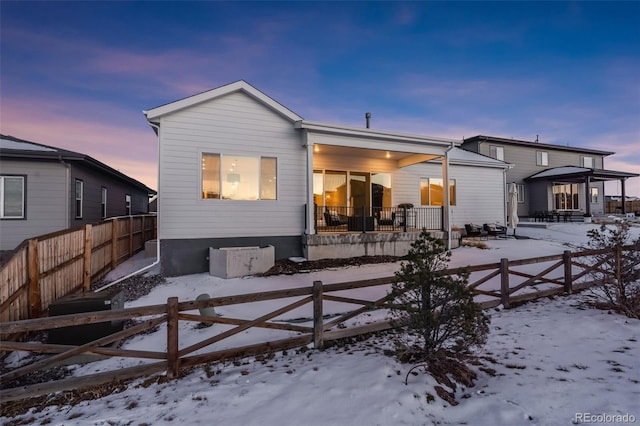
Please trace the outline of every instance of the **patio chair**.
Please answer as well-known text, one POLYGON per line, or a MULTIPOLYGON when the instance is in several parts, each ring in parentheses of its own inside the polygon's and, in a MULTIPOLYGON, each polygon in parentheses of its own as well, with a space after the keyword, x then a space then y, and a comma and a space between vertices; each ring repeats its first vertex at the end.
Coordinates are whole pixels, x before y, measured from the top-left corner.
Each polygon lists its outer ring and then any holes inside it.
POLYGON ((471 224, 465 224, 465 232, 467 237, 479 237, 482 239, 486 239, 488 234, 487 231, 484 230, 482 226, 469 223, 471 224))
POLYGON ((506 236, 507 230, 506 226, 502 226, 497 224, 486 224, 486 222, 483 226, 484 230, 486 231, 488 235, 493 236, 497 238, 500 236, 506 236))
POLYGON ((379 211, 375 212, 375 215, 378 226, 395 226, 396 213, 391 211, 383 210, 384 211, 379 211))
POLYGON ((335 211, 331 210, 332 211, 326 210, 323 214, 325 221, 326 226, 338 226, 346 224, 347 222, 346 218, 344 218, 335 211))

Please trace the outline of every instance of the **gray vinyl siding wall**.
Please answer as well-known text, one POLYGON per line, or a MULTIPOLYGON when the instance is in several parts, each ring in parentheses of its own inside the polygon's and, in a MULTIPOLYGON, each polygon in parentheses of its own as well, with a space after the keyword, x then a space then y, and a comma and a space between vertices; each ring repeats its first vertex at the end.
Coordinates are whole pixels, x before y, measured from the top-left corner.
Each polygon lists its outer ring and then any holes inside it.
MULTIPOLYGON (((516 166, 506 172, 507 183, 515 182, 519 184, 525 184, 525 203, 519 203, 518 210, 518 215, 522 217, 530 216, 537 210, 553 210, 549 184, 544 184, 544 189, 524 182, 524 179, 544 170, 557 167, 570 166, 583 167, 582 159, 585 155, 594 158, 594 168, 603 169, 603 156, 590 153, 583 153, 551 148, 547 146, 533 147, 505 144, 501 144, 497 142, 464 143, 465 149, 485 155, 490 157, 490 146, 501 146, 504 150, 504 161, 516 166), (537 165, 537 151, 543 151, 548 153, 548 166, 537 165)), ((591 187, 599 187, 600 203, 591 205, 593 215, 604 212, 604 185, 600 183, 592 183, 591 187)), ((585 210, 584 184, 579 184, 580 197, 579 197, 580 209, 585 210)))
POLYGON ((219 238, 274 236, 295 236, 299 238, 304 232, 304 209, 306 201, 306 149, 301 146, 301 133, 295 130, 291 122, 242 92, 236 92, 179 111, 160 118, 160 183, 162 200, 159 204, 159 239, 219 238), (212 153, 277 157, 277 200, 242 201, 238 200, 202 199, 201 176, 201 153, 212 153))
POLYGON ((25 209, 26 219, 0 219, 0 250, 11 250, 17 247, 23 240, 64 229, 68 227, 67 204, 67 171, 64 165, 58 162, 37 162, 2 160, 1 175, 24 175, 26 196, 25 209))
POLYGON ((125 194, 131 195, 131 214, 148 213, 148 193, 108 174, 102 173, 78 163, 74 162, 71 166, 71 178, 69 184, 69 213, 71 226, 96 223, 102 220, 102 188, 107 188, 107 218, 126 215, 125 194), (81 219, 75 219, 75 183, 76 179, 83 181, 83 215, 81 219))

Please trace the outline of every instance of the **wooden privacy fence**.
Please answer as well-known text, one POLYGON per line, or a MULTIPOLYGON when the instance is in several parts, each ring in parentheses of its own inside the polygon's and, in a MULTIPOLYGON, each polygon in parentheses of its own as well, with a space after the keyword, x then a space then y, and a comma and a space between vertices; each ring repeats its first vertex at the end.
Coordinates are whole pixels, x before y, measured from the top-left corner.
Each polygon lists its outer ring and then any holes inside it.
MULTIPOLYGON (((176 377, 182 369, 200 364, 294 348, 313 343, 315 348, 322 348, 327 341, 393 328, 387 310, 392 306, 388 294, 394 276, 375 279, 324 285, 318 280, 310 286, 248 294, 217 297, 206 300, 179 302, 177 297, 170 297, 165 304, 0 323, 0 336, 33 332, 70 326, 122 320, 137 320, 134 326, 80 346, 24 342, 0 341, 2 351, 29 351, 54 355, 5 373, 0 378, 4 388, 13 380, 35 371, 49 368, 76 355, 89 354, 145 360, 142 365, 123 364, 116 370, 29 386, 14 386, 0 391, 0 400, 10 401, 47 393, 98 385, 115 380, 123 380, 166 371, 169 377, 176 377), (166 347, 153 350, 104 346, 158 327, 165 327, 166 347), (206 316, 190 313, 200 309, 229 307, 233 305, 245 305, 245 314, 252 319, 216 315, 206 316), (179 321, 190 321, 216 325, 185 335, 180 339, 179 321), (244 334, 257 328, 285 334, 278 339, 265 340, 263 334, 249 338, 244 334), (282 301, 282 305, 274 310, 272 306, 260 309, 257 302, 282 301), (240 344, 229 339, 244 337, 240 344), (285 313, 299 320, 283 318, 285 313), (216 344, 207 353, 202 350, 216 344), (298 316, 304 307, 302 321, 298 316), (372 315, 375 310, 379 313, 377 318, 372 315), (349 311, 344 306, 354 306, 349 311)), ((612 260, 619 264, 626 251, 638 249, 627 247, 616 250, 593 250, 574 253, 567 251, 560 255, 512 261, 503 258, 502 262, 445 270, 443 274, 458 275, 464 270, 471 273, 470 285, 485 308, 502 304, 507 308, 518 302, 561 293, 569 293, 589 287, 593 282, 586 279, 591 272, 610 273, 603 265, 612 260)))
POLYGON ((88 290, 91 283, 101 278, 116 266, 143 249, 146 241, 156 238, 156 230, 157 224, 155 215, 139 215, 114 218, 99 223, 69 229, 33 238, 22 243, 11 258, 0 268, 0 321, 5 322, 38 317, 45 313, 51 303, 64 296, 82 290, 88 290))

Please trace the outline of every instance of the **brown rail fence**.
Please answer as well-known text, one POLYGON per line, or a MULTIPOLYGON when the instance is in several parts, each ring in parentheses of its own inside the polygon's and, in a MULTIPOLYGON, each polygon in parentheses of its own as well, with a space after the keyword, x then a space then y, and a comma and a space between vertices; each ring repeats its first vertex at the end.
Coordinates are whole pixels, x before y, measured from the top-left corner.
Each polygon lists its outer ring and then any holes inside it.
MULTIPOLYGON (((9 371, 0 376, 0 400, 13 401, 32 396, 165 372, 170 377, 176 377, 182 369, 205 363, 215 362, 293 348, 313 343, 315 348, 322 348, 327 341, 393 328, 387 310, 392 306, 387 293, 396 277, 386 277, 377 279, 328 284, 316 281, 310 286, 248 294, 217 297, 206 300, 179 302, 177 297, 170 297, 165 304, 0 323, 0 337, 16 333, 29 333, 70 326, 120 320, 133 320, 133 326, 80 346, 0 340, 0 350, 5 351, 25 351, 54 354, 30 364, 9 371), (49 368, 80 354, 87 354, 138 359, 134 362, 121 365, 115 370, 27 386, 16 385, 14 380, 33 372, 49 368), (106 346, 157 327, 164 328, 167 346, 156 350, 136 349, 134 342, 106 346), (199 309, 228 307, 234 305, 244 305, 244 314, 253 319, 215 315, 204 316, 196 313, 199 309), (179 338, 179 321, 188 321, 216 325, 179 338), (269 329, 269 341, 262 334, 249 339, 246 333, 256 329, 269 329), (258 302, 281 301, 283 305, 274 310, 272 305, 266 307, 258 302)), ((473 288, 481 305, 485 308, 503 305, 506 309, 524 301, 556 294, 567 294, 587 288, 594 283, 588 279, 593 271, 606 272, 605 262, 620 262, 626 252, 638 247, 626 247, 615 250, 593 250, 511 261, 504 259, 497 263, 450 269, 442 272, 453 276, 467 270, 470 274, 469 285, 473 288)))
POLYGON ((52 302, 68 294, 89 289, 91 283, 101 278, 116 266, 143 249, 146 241, 156 238, 157 221, 155 215, 139 215, 114 218, 92 225, 77 227, 37 237, 23 242, 8 261, 0 269, 0 321, 5 322, 39 317, 45 313, 52 302))

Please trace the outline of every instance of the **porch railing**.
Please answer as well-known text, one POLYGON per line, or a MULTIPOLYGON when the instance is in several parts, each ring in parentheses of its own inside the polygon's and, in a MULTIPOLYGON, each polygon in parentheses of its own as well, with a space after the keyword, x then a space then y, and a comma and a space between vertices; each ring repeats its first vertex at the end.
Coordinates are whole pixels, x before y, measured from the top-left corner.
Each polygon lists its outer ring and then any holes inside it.
POLYGON ((442 230, 443 217, 443 210, 442 206, 428 207, 415 207, 406 204, 395 207, 369 207, 365 206, 359 207, 335 206, 315 206, 314 220, 316 232, 320 233, 325 232, 406 232, 420 230, 424 228, 430 230, 442 230))

